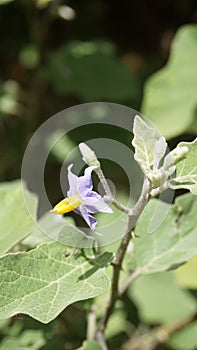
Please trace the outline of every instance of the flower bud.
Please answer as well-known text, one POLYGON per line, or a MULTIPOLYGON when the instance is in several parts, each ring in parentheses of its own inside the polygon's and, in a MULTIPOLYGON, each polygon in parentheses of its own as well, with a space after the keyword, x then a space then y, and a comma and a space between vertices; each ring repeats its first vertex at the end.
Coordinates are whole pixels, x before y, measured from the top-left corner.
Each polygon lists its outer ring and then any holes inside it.
POLYGON ((175 164, 180 161, 180 160, 184 158, 184 156, 188 153, 189 149, 187 146, 180 146, 178 147, 177 147, 169 153, 171 153, 171 154, 174 158, 174 164, 175 164))
POLYGON ((89 166, 93 166, 96 167, 96 170, 100 169, 100 162, 98 160, 94 151, 92 151, 92 149, 84 143, 80 143, 79 145, 80 153, 81 151, 83 161, 89 166))

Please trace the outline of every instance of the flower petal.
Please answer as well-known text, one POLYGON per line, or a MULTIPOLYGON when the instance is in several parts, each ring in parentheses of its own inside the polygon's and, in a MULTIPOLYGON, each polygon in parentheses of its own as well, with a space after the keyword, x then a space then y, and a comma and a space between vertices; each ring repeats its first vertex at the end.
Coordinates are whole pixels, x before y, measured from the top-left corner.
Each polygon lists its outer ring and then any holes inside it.
POLYGON ((97 222, 96 218, 91 215, 84 205, 81 205, 77 210, 87 223, 89 227, 93 230, 95 230, 97 223, 97 222))
POLYGON ((93 187, 91 175, 92 171, 96 168, 93 166, 89 166, 91 167, 86 168, 84 174, 84 176, 80 176, 78 179, 78 188, 79 192, 82 197, 83 198, 88 192, 92 190, 93 187))
POLYGON ((92 213, 102 212, 109 213, 113 213, 112 209, 107 205, 101 196, 97 193, 93 191, 92 191, 85 197, 85 201, 84 199, 83 202, 89 212, 92 213))
POLYGON ((70 188, 69 189, 67 192, 67 195, 68 197, 73 196, 77 194, 78 194, 79 190, 78 192, 78 183, 79 177, 74 174, 73 174, 71 170, 73 166, 73 164, 70 164, 68 167, 68 180, 70 188))

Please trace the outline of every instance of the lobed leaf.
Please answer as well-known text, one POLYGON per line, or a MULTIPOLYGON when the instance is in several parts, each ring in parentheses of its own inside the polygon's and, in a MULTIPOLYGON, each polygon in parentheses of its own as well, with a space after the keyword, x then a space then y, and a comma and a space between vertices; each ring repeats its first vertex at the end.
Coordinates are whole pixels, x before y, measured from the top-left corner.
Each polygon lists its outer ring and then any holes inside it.
POLYGON ((197 198, 188 193, 177 198, 173 206, 155 199, 153 199, 149 202, 137 224, 135 232, 137 237, 134 241, 134 248, 130 263, 132 270, 135 270, 135 275, 148 274, 155 272, 163 271, 174 268, 178 265, 182 264, 197 255, 197 198), (165 219, 161 222, 162 211, 169 211, 165 219), (152 233, 150 233, 151 225, 154 225, 158 228, 152 233), (160 213, 155 217, 154 213, 159 207, 160 213), (152 218, 157 221, 156 226, 154 221, 152 224, 152 218))
POLYGON ((197 56, 197 25, 187 25, 179 29, 173 41, 169 60, 166 66, 149 78, 145 86, 144 96, 142 104, 142 113, 144 114, 157 126, 159 130, 165 137, 170 138, 177 136, 188 130, 195 132, 193 125, 196 119, 195 111, 197 104, 197 98, 196 94, 197 84, 197 74, 195 61, 197 56))
POLYGON ((56 242, 40 245, 37 249, 25 252, 14 254, 9 254, 0 259, 0 272, 1 276, 0 287, 1 294, 0 303, 0 319, 8 318, 19 313, 27 314, 43 323, 47 323, 52 320, 69 305, 77 301, 95 297, 105 292, 110 286, 110 282, 105 270, 112 258, 112 253, 104 253, 100 256, 96 258, 92 257, 88 258, 84 255, 73 251, 73 253, 67 250, 65 246, 56 242))
POLYGON ((187 154, 185 156, 176 166, 176 175, 169 183, 169 187, 173 189, 181 189, 179 188, 188 189, 193 195, 197 195, 197 138, 192 142, 183 142, 179 143, 178 147, 186 146, 189 150, 187 154))

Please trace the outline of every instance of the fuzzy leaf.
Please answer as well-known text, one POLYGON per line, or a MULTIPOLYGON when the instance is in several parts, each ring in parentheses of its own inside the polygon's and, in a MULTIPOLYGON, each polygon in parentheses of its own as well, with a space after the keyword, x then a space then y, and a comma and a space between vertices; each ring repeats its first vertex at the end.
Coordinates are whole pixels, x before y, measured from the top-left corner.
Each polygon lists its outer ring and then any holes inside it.
POLYGON ((65 245, 70 247, 83 248, 92 248, 96 242, 94 237, 90 235, 89 236, 75 226, 74 219, 71 217, 64 217, 48 212, 46 212, 36 223, 32 228, 31 233, 22 243, 26 246, 31 248, 35 248, 38 244, 43 243, 47 243, 51 241, 57 241, 65 245))
POLYGON ((146 84, 144 96, 142 104, 142 113, 148 117, 158 128, 162 135, 168 138, 171 138, 181 134, 187 130, 195 131, 193 125, 196 119, 195 112, 197 104, 197 97, 196 93, 197 85, 197 72, 195 63, 197 55, 197 25, 187 25, 179 29, 173 41, 169 60, 166 66, 149 78, 146 84))
POLYGON ((154 163, 155 163, 157 166, 164 155, 166 150, 167 144, 164 138, 160 136, 155 128, 150 126, 145 122, 136 114, 134 121, 133 129, 134 137, 132 143, 135 149, 135 153, 134 158, 138 162, 142 169, 145 174, 149 173, 152 168, 154 163))
POLYGON ((186 155, 176 166, 176 176, 170 181, 169 186, 173 189, 179 189, 181 188, 190 190, 190 191, 193 195, 197 195, 197 138, 192 142, 183 142, 179 143, 178 147, 187 146, 189 150, 189 151, 186 155))
POLYGON ((136 275, 147 274, 155 272, 163 271, 174 268, 178 265, 183 263, 194 257, 197 253, 197 198, 188 193, 177 198, 174 205, 167 204, 156 199, 152 199, 148 204, 137 225, 135 232, 138 237, 134 241, 134 247, 132 259, 132 268, 135 272, 136 275), (165 219, 161 223, 160 219, 163 211, 167 211, 168 209, 169 211, 165 219), (158 228, 152 233, 150 233, 153 224, 158 228), (159 207, 160 213, 155 217, 154 213, 159 207), (154 217, 154 223, 151 222, 154 217), (155 220, 159 221, 155 224, 155 220))
MULTIPOLYGON (((0 254, 4 254, 8 251, 24 238, 30 231, 33 224, 33 221, 29 214, 28 210, 25 205, 23 197, 23 193, 21 189, 21 183, 18 181, 14 181, 9 183, 2 183, 0 186, 0 200, 1 204, 0 219, 0 254)), ((28 199, 31 206, 31 213, 33 213, 36 219, 37 203, 37 197, 33 194, 28 191, 29 190, 23 189, 26 193, 25 195, 28 199)))
POLYGON ((52 320, 69 305, 77 301, 95 297, 105 292, 110 286, 109 279, 105 272, 105 269, 111 260, 112 254, 107 252, 96 258, 88 258, 78 252, 67 251, 65 246, 56 242, 51 243, 40 245, 37 249, 26 252, 14 254, 9 254, 0 259, 0 272, 1 276, 0 285, 1 296, 0 301, 0 319, 7 318, 19 313, 27 314, 43 323, 47 323, 52 320), (64 254, 68 252, 68 256, 64 254))

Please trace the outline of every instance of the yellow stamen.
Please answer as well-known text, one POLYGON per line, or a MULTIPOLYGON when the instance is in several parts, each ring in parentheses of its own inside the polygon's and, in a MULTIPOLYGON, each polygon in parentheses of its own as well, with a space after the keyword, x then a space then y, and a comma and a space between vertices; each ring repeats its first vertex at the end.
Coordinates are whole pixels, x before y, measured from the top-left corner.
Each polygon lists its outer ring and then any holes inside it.
POLYGON ((56 214, 62 214, 67 213, 74 210, 75 209, 81 204, 81 200, 79 196, 77 195, 76 195, 64 199, 57 204, 51 211, 52 212, 54 212, 56 214))

